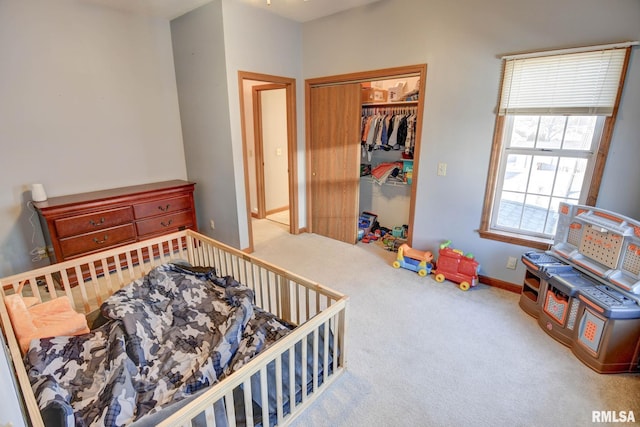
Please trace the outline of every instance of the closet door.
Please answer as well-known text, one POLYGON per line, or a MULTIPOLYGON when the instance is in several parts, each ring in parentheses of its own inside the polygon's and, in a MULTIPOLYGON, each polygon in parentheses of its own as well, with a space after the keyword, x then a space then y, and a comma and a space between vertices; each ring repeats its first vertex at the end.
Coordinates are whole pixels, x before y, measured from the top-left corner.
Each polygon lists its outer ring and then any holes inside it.
POLYGON ((357 241, 358 197, 359 193, 360 135, 360 101, 361 93, 360 84, 343 84, 339 85, 314 87, 310 91, 310 114, 311 226, 314 233, 353 244, 357 241))

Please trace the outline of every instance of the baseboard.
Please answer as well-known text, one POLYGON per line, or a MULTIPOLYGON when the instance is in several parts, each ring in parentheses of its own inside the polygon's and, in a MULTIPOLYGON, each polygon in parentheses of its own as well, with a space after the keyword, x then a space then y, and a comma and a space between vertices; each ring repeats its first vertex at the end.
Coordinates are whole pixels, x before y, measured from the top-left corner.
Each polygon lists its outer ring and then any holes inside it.
POLYGON ((479 278, 479 282, 484 284, 490 286, 509 291, 515 293, 520 294, 522 290, 522 286, 508 282, 486 276, 480 275, 479 278))
POLYGON ((266 216, 270 215, 284 211, 289 210, 289 205, 277 208, 276 208, 266 211, 266 216))

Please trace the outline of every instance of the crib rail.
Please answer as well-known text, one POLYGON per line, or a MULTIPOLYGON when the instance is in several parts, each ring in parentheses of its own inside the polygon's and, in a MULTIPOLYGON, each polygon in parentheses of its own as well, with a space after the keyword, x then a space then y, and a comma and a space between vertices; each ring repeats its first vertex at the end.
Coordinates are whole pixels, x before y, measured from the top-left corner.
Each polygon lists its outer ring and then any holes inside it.
POLYGON ((156 266, 174 260, 185 260, 196 266, 215 267, 219 276, 229 275, 254 290, 256 305, 299 327, 264 351, 243 367, 195 399, 189 404, 164 421, 162 425, 191 425, 190 421, 198 417, 208 426, 227 425, 254 425, 254 420, 260 419, 263 426, 287 424, 345 370, 346 364, 345 342, 347 297, 319 284, 190 230, 178 232, 0 279, 0 321, 5 334, 30 423, 35 426, 43 425, 39 410, 30 386, 18 343, 14 334, 4 302, 4 295, 15 293, 36 297, 40 302, 65 295, 70 299, 75 310, 90 316, 109 295, 136 279, 143 276, 156 266), (273 405, 262 405, 262 414, 254 414, 252 402, 265 402, 273 400, 273 405), (310 369, 302 362, 301 372, 295 373, 294 360, 311 361, 310 369), (238 395, 244 400, 244 409, 237 413, 238 395), (283 384, 284 377, 288 378, 288 384, 283 384))

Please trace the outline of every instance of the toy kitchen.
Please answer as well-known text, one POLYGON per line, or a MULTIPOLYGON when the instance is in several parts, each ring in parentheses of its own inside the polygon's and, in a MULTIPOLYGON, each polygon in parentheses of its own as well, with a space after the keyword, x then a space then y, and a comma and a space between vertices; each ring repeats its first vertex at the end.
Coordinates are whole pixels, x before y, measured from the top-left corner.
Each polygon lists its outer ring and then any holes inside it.
POLYGON ((561 203, 556 234, 551 248, 546 252, 533 251, 524 253, 521 258, 526 268, 525 278, 519 304, 523 310, 538 320, 539 325, 547 334, 569 347, 577 358, 598 373, 640 372, 640 222, 596 207, 561 203))

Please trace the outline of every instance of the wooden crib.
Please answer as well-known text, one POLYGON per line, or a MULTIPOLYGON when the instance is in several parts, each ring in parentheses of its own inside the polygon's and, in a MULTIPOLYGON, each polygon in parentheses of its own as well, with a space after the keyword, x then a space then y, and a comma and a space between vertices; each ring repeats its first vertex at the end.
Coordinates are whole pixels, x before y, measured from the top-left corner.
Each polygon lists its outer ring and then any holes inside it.
POLYGON ((148 273, 153 267, 174 260, 186 261, 195 266, 215 267, 220 276, 231 276, 255 292, 255 305, 296 326, 290 333, 260 353, 237 371, 214 385, 162 419, 159 426, 190 426, 197 420, 198 425, 219 426, 222 418, 228 426, 242 425, 253 426, 256 418, 254 400, 267 402, 275 396, 275 409, 266 404, 259 408, 261 425, 288 425, 343 373, 346 367, 345 333, 347 324, 346 310, 349 297, 190 230, 184 231, 101 252, 0 279, 0 322, 7 341, 23 403, 27 423, 36 426, 44 425, 27 373, 22 354, 5 305, 5 296, 21 291, 22 295, 35 297, 43 301, 66 294, 75 310, 91 318, 106 298, 117 290, 148 273), (301 352, 301 361, 309 360, 310 370, 305 362, 295 367, 295 352, 301 352), (297 374, 307 386, 296 390, 294 383, 297 374), (275 371, 276 381, 266 380, 275 371), (239 405, 238 393, 244 397, 239 405), (285 376, 289 384, 283 387, 285 376))

